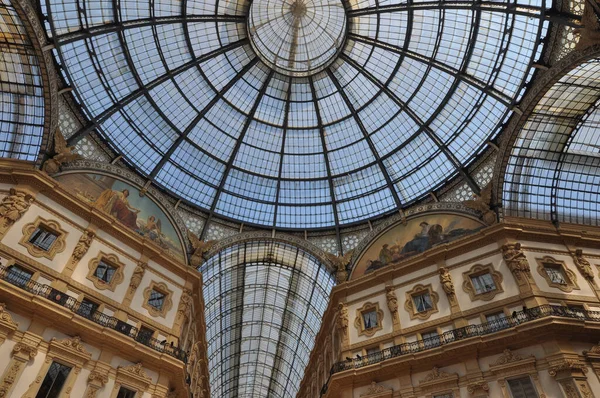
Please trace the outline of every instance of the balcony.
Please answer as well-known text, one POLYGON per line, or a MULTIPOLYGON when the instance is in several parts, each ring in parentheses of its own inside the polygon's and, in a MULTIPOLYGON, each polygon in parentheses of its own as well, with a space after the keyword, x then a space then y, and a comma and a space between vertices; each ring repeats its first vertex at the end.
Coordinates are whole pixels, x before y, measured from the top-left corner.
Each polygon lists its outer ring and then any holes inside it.
POLYGON ((405 355, 425 351, 468 338, 487 335, 522 324, 539 319, 553 316, 554 317, 571 318, 585 321, 600 322, 600 311, 590 311, 578 308, 548 305, 544 305, 521 311, 514 312, 511 317, 477 325, 472 325, 448 331, 437 336, 419 341, 401 344, 358 358, 349 358, 345 361, 336 363, 331 367, 329 379, 321 390, 321 396, 327 392, 329 382, 334 374, 348 370, 360 368, 405 355))
POLYGON ((164 353, 181 361, 187 364, 187 354, 179 348, 170 345, 140 333, 137 328, 116 318, 97 311, 90 311, 89 307, 83 306, 75 298, 55 289, 51 286, 39 283, 31 280, 29 275, 16 272, 11 272, 7 267, 0 265, 0 279, 34 295, 42 297, 70 310, 76 314, 97 324, 116 331, 127 336, 152 349, 161 353, 164 353))

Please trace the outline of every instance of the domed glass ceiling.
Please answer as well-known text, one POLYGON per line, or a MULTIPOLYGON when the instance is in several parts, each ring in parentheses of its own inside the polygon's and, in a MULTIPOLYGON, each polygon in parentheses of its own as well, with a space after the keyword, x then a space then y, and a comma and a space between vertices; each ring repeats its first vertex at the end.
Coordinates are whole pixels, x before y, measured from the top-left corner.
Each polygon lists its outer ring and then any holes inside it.
POLYGON ((263 226, 300 229, 322 228, 353 223, 403 209, 458 174, 476 188, 466 169, 506 119, 532 73, 531 64, 541 56, 540 40, 547 30, 546 11, 552 4, 534 0, 480 2, 463 0, 426 2, 313 0, 199 1, 158 0, 147 2, 135 0, 49 0, 42 5, 66 80, 70 83, 90 122, 70 139, 72 143, 96 129, 123 158, 147 178, 182 199, 222 217, 263 226))

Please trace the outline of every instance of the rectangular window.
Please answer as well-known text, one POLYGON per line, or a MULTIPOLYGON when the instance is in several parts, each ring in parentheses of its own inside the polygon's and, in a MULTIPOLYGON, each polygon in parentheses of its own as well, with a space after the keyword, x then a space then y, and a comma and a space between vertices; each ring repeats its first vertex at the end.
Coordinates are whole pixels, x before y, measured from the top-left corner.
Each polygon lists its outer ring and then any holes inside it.
POLYGON ((493 279, 492 275, 488 272, 483 274, 471 276, 471 281, 476 293, 477 294, 481 294, 496 290, 496 286, 493 279))
POLYGON ((80 304, 77 313, 82 316, 89 319, 97 312, 99 305, 96 303, 86 298, 84 298, 80 304))
POLYGON ((136 394, 136 392, 127 388, 123 387, 120 387, 119 392, 118 390, 117 398, 135 398, 136 394))
POLYGON ((454 396, 452 392, 448 392, 450 393, 445 393, 441 394, 433 395, 433 398, 453 398, 454 396))
POLYGON ((101 260, 98 264, 94 274, 97 278, 107 283, 110 283, 117 269, 116 267, 101 260))
POLYGON ((151 329, 145 326, 141 326, 138 332, 137 336, 137 340, 143 344, 148 344, 154 333, 154 330, 151 329))
POLYGON ((551 282, 554 283, 563 285, 567 285, 568 283, 561 266, 557 266, 548 264, 544 264, 544 268, 551 282))
POLYGON ((425 312, 429 310, 433 309, 433 304, 429 292, 426 292, 421 294, 413 296, 413 301, 417 312, 425 312))
POLYGON ((24 287, 31 279, 33 275, 33 272, 31 272, 18 265, 12 265, 7 268, 6 279, 7 281, 12 284, 20 287, 24 287))
POLYGON ((538 398, 538 395, 529 377, 523 377, 515 379, 507 380, 513 398, 538 398))
POLYGON ((373 355, 381 353, 379 347, 371 347, 366 349, 366 354, 369 355, 373 355))
POLYGON ((425 348, 431 348, 439 346, 441 344, 440 337, 437 331, 429 331, 431 332, 426 332, 421 334, 421 335, 423 342, 425 348))
POLYGON ((56 240, 58 236, 52 231, 48 229, 41 225, 39 225, 31 235, 28 241, 40 249, 45 251, 49 251, 52 245, 56 240))
POLYGON ((366 329, 370 329, 375 327, 378 326, 377 312, 374 309, 373 311, 363 312, 362 315, 365 328, 366 329))
POLYGON ((164 293, 160 291, 153 289, 148 300, 148 305, 149 305, 157 309, 157 310, 161 310, 164 304, 167 295, 164 293))
POLYGON ((71 367, 56 362, 52 362, 37 394, 35 398, 58 398, 71 370, 71 367))

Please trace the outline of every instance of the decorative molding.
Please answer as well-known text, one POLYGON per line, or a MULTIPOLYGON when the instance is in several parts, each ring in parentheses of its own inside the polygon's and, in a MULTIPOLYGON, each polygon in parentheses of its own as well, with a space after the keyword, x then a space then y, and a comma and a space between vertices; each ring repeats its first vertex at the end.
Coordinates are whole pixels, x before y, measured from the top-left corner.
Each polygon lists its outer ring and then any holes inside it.
POLYGON ((483 265, 477 264, 472 266, 470 270, 463 273, 463 283, 462 287, 465 292, 469 294, 471 301, 481 300, 486 301, 490 301, 497 295, 503 292, 502 284, 503 280, 503 276, 500 272, 495 270, 492 264, 483 265), (472 281, 472 277, 474 277, 486 274, 488 272, 494 281, 495 289, 481 293, 477 293, 472 281))
POLYGON ((84 230, 81 237, 80 237, 78 242, 75 247, 71 256, 71 263, 75 264, 79 262, 87 252, 92 242, 95 237, 95 231, 88 229, 84 230))
POLYGON ((372 337, 377 331, 382 330, 383 326, 382 324, 384 315, 382 310, 379 307, 379 303, 373 303, 367 302, 361 307, 356 310, 356 316, 354 324, 358 332, 358 336, 364 335, 370 337, 372 337), (373 311, 376 313, 377 321, 377 325, 370 328, 365 327, 363 314, 373 311))
POLYGON ((398 310, 398 299, 395 290, 394 286, 388 285, 386 288, 386 297, 387 305, 391 315, 393 324, 394 330, 398 330, 400 328, 400 324, 398 310))
POLYGON ((497 366, 504 365, 515 362, 522 361, 523 357, 513 352, 509 349, 504 349, 503 353, 498 357, 495 362, 489 366, 497 366))
POLYGON ((118 285, 123 282, 124 277, 123 270, 125 266, 115 254, 107 254, 100 251, 99 254, 88 263, 88 270, 87 279, 91 281, 98 290, 109 290, 114 292, 118 285), (115 267, 116 269, 110 281, 111 282, 106 282, 96 277, 95 274, 97 268, 100 261, 107 263, 115 267))
POLYGON ((116 382, 111 397, 116 396, 121 385, 125 385, 129 388, 135 389, 141 396, 148 388, 152 381, 151 377, 147 375, 143 368, 143 364, 139 362, 135 364, 127 366, 117 366, 117 373, 116 382))
POLYGON ((468 383, 467 388, 468 393, 472 395, 479 392, 479 393, 483 393, 487 396, 489 390, 489 386, 488 382, 484 381, 480 381, 476 382, 468 383))
POLYGON ((52 220, 47 220, 39 216, 31 223, 25 224, 22 229, 22 236, 19 242, 19 244, 25 247, 30 255, 38 258, 43 257, 52 261, 57 254, 63 252, 66 246, 65 240, 68 232, 62 229, 59 222, 52 220), (56 238, 50 246, 48 250, 43 250, 28 240, 31 240, 32 235, 40 226, 56 235, 56 238))
POLYGON ((530 268, 529 263, 523 251, 519 242, 512 244, 504 244, 502 247, 502 251, 503 257, 507 265, 511 271, 519 281, 524 277, 527 278, 528 275, 530 275, 530 268))
POLYGON ((138 261, 138 263, 131 277, 129 287, 130 292, 132 293, 136 291, 143 278, 146 269, 148 265, 146 262, 138 261))
POLYGON ((5 303, 0 303, 0 345, 2 345, 8 334, 13 332, 18 328, 18 323, 14 321, 11 314, 7 311, 7 307, 5 303))
POLYGON ((551 376, 555 378, 562 372, 568 373, 569 375, 573 372, 579 372, 585 375, 588 371, 587 367, 585 363, 577 359, 568 359, 562 359, 558 361, 550 361, 550 367, 548 371, 551 376))
POLYGON ((433 367, 432 371, 429 372, 425 377, 425 378, 419 381, 419 384, 433 382, 431 381, 436 381, 452 377, 453 376, 457 376, 457 374, 452 374, 442 371, 437 367, 433 367))
POLYGON ((453 282, 450 274, 448 268, 444 267, 440 267, 438 271, 439 275, 440 283, 444 291, 448 297, 454 296, 455 294, 455 290, 453 282))
POLYGON ((172 298, 173 293, 164 282, 151 281, 150 285, 143 292, 144 301, 141 306, 146 309, 152 316, 157 317, 166 317, 166 315, 173 305, 172 298), (149 301, 152 291, 156 291, 165 294, 165 297, 161 308, 157 308, 149 304, 149 301))
POLYGON ((36 356, 38 352, 38 348, 35 346, 30 345, 26 343, 20 342, 19 342, 14 345, 12 352, 12 356, 16 356, 18 353, 20 357, 25 358, 28 360, 32 359, 36 356))
POLYGON ((589 281, 593 283, 594 279, 594 274, 590 263, 583 255, 582 249, 576 249, 575 253, 571 253, 575 264, 582 276, 589 281))
POLYGON ((191 315, 193 302, 192 291, 188 289, 183 289, 182 295, 181 295, 177 312, 179 317, 186 319, 190 319, 191 315))
POLYGON ((347 307, 345 303, 341 302, 338 305, 338 317, 336 322, 336 326, 340 335, 341 339, 342 346, 347 346, 349 341, 348 340, 348 336, 349 316, 347 307))
POLYGON ((567 267, 563 261, 559 261, 551 257, 547 256, 543 258, 535 258, 538 265, 537 271, 546 281, 549 287, 553 287, 567 293, 580 289, 577 283, 577 278, 574 272, 567 268, 567 267), (552 281, 546 270, 545 265, 555 266, 561 270, 566 280, 566 284, 562 284, 558 283, 552 281))
POLYGON ((391 396, 393 392, 394 391, 390 388, 386 388, 385 386, 380 385, 373 381, 365 393, 361 394, 360 393, 360 397, 378 397, 391 396))
POLYGON ((8 195, 3 198, 0 203, 0 239, 2 239, 11 226, 22 217, 22 216, 30 207, 34 201, 34 197, 29 193, 18 191, 14 188, 11 187, 8 195))
POLYGON ((431 284, 425 285, 418 284, 413 287, 413 289, 405 293, 406 297, 405 305, 404 306, 409 314, 411 320, 417 319, 424 320, 428 319, 433 313, 437 313, 438 311, 437 303, 439 302, 439 297, 437 293, 433 289, 431 284), (424 311, 418 312, 414 304, 414 297, 418 296, 425 293, 429 293, 431 300, 432 304, 432 308, 428 309, 424 311))

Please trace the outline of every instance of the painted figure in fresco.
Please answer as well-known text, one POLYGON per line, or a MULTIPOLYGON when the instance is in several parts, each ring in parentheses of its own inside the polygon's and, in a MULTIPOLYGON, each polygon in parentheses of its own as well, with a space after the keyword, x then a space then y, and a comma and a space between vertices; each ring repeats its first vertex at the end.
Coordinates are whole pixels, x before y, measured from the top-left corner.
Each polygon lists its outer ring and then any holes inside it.
POLYGON ((101 194, 95 202, 94 206, 113 216, 127 226, 133 229, 137 229, 137 215, 140 211, 129 204, 128 200, 129 190, 125 189, 121 191, 116 191, 111 189, 107 189, 101 193, 101 194))

